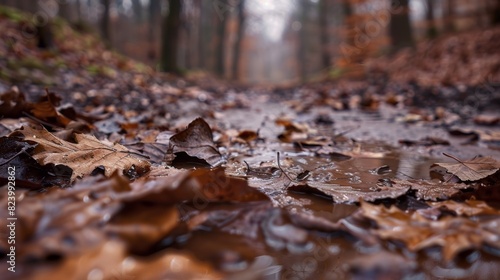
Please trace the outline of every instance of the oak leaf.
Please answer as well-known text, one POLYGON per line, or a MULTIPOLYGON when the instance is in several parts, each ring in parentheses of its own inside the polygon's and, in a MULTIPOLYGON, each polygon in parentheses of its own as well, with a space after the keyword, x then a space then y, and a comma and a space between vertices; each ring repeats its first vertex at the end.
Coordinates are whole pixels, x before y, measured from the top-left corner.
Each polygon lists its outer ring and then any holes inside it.
POLYGON ((487 177, 497 172, 500 168, 500 163, 494 159, 490 157, 476 157, 472 159, 467 161, 463 161, 451 155, 445 154, 444 155, 454 159, 459 163, 437 163, 432 166, 440 166, 447 169, 448 172, 453 174, 463 181, 477 181, 487 177))
POLYGON ((103 166, 105 170, 104 173, 108 177, 116 170, 123 172, 133 172, 138 175, 142 175, 148 171, 150 167, 149 162, 134 155, 125 147, 119 144, 105 144, 93 136, 84 134, 73 134, 77 143, 68 142, 57 137, 44 129, 40 130, 29 127, 25 127, 22 129, 14 132, 11 135, 23 134, 25 140, 36 142, 38 144, 34 150, 32 156, 39 164, 44 165, 50 164, 67 166, 73 170, 71 177, 72 183, 76 178, 91 174, 97 167, 103 166))

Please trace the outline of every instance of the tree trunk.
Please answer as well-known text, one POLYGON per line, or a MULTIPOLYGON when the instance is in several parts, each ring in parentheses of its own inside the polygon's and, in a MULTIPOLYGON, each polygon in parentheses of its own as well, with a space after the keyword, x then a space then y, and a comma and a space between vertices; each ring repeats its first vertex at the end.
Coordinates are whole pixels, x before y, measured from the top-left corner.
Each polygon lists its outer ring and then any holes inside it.
POLYGON ((155 45, 155 36, 157 28, 160 24, 159 20, 161 16, 161 5, 160 0, 150 0, 149 7, 149 11, 148 36, 149 48, 148 53, 147 55, 150 60, 154 61, 157 57, 155 45))
POLYGON ((240 79, 239 70, 240 59, 241 53, 242 43, 244 35, 245 21, 244 6, 245 1, 244 0, 240 0, 237 7, 238 11, 238 27, 236 35, 236 39, 234 47, 232 66, 232 78, 236 80, 240 79))
POLYGON ((412 29, 410 24, 409 11, 409 0, 399 0, 399 2, 395 2, 397 6, 393 7, 393 11, 390 22, 389 27, 389 32, 391 40, 392 46, 392 50, 396 51, 406 47, 412 47, 414 44, 412 34, 412 29))
POLYGON ((445 3, 445 26, 444 28, 447 33, 449 33, 455 31, 454 20, 454 15, 455 17, 454 11, 454 7, 452 1, 453 0, 446 0, 445 3))
POLYGON ((136 22, 142 22, 142 6, 140 0, 132 0, 132 6, 133 12, 136 22))
POLYGON ((111 41, 110 32, 110 4, 111 0, 101 0, 104 9, 100 23, 100 26, 102 38, 106 45, 110 46, 109 45, 111 41))
POLYGON ((76 5, 77 21, 80 22, 82 21, 81 7, 81 3, 80 1, 82 0, 76 0, 75 6, 76 5))
POLYGON ((221 16, 220 21, 218 24, 217 29, 217 33, 216 56, 216 67, 215 71, 219 76, 223 77, 225 73, 225 47, 226 29, 228 14, 221 16))
POLYGON ((497 0, 494 8, 492 14, 492 24, 495 25, 499 25, 500 23, 500 0, 497 0))
POLYGON ((319 10, 319 23, 320 33, 321 55, 321 60, 322 66, 325 70, 331 66, 331 58, 329 50, 329 36, 328 32, 329 30, 328 17, 329 5, 328 0, 321 0, 318 6, 319 10))
POLYGON ((436 0, 426 0, 427 7, 426 16, 426 23, 427 29, 426 33, 428 38, 435 38, 437 35, 437 30, 435 25, 434 14, 434 1, 436 0))
POLYGON ((298 53, 299 71, 301 82, 305 82, 307 78, 308 69, 307 65, 307 44, 308 40, 307 27, 306 29, 308 15, 309 5, 307 1, 301 1, 300 16, 301 28, 299 31, 299 40, 298 53))
POLYGON ((168 72, 180 73, 180 71, 177 62, 177 55, 179 39, 180 20, 182 5, 182 0, 169 0, 169 10, 168 14, 165 18, 162 30, 161 64, 160 62, 161 71, 168 72))

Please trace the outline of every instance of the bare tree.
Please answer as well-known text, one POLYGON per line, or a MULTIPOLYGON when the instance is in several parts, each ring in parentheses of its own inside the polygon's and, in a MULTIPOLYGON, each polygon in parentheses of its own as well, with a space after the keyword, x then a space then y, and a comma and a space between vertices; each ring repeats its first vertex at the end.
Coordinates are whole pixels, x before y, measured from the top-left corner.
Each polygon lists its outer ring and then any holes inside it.
POLYGON ((321 55, 321 61, 322 67, 326 69, 331 66, 331 58, 329 48, 329 33, 328 14, 330 5, 329 4, 329 0, 320 0, 318 7, 319 9, 319 21, 320 33, 321 55))
POLYGON ((218 23, 217 30, 216 56, 216 69, 215 69, 217 74, 222 77, 225 73, 225 46, 226 32, 226 28, 228 20, 228 14, 222 14, 218 23))
POLYGON ((156 53, 154 44, 155 40, 155 35, 157 28, 159 25, 161 14, 161 5, 160 0, 150 0, 149 7, 149 12, 148 10, 149 15, 148 32, 148 40, 149 44, 148 57, 149 59, 154 60, 156 57, 156 53))
POLYGON ((137 22, 141 22, 142 20, 142 8, 141 1, 139 0, 132 0, 132 7, 135 18, 137 22))
POLYGON ((106 44, 110 44, 111 40, 110 31, 110 6, 111 0, 101 0, 101 4, 103 5, 103 13, 100 22, 100 29, 102 37, 102 38, 106 44))
POLYGON ((409 0, 391 1, 392 7, 392 13, 389 26, 389 32, 393 49, 393 52, 403 48, 413 46, 414 43, 412 33, 412 29, 410 24, 409 13, 409 0))
POLYGON ((308 39, 307 28, 307 24, 309 9, 309 5, 308 1, 301 1, 300 9, 299 14, 301 25, 299 32, 299 43, 297 55, 298 55, 299 69, 299 74, 302 81, 305 81, 307 78, 308 69, 307 56, 308 39))
POLYGON ((437 35, 437 30, 435 25, 434 12, 434 0, 426 0, 427 8, 426 15, 427 37, 431 38, 435 38, 437 35))
POLYGON ((169 0, 169 10, 168 14, 165 18, 162 29, 162 38, 161 57, 161 61, 160 66, 162 71, 169 72, 180 73, 177 61, 177 56, 179 40, 179 32, 181 21, 182 0, 169 0))
POLYGON ((453 0, 446 0, 444 1, 445 7, 445 31, 447 32, 451 32, 455 31, 454 20, 455 13, 454 11, 454 7, 452 1, 453 0))
POLYGON ((492 24, 496 25, 500 24, 500 0, 497 0, 495 4, 495 6, 492 12, 492 24))
POLYGON ((240 79, 239 73, 239 69, 241 53, 243 37, 244 37, 245 19, 245 0, 240 0, 237 7, 238 19, 238 27, 236 35, 236 40, 234 46, 233 58, 232 65, 232 79, 240 79))

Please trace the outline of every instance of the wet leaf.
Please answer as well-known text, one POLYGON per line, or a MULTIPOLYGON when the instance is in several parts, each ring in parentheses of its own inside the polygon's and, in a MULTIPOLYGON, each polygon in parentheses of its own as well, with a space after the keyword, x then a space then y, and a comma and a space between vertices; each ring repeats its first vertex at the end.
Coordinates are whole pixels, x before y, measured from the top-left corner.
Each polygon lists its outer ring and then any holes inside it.
MULTIPOLYGON (((37 273, 28 278, 38 280, 61 279, 96 279, 96 277, 103 277, 101 279, 119 279, 123 280, 142 279, 171 279, 175 280, 190 279, 221 279, 222 275, 214 270, 210 265, 196 260, 195 258, 187 254, 168 251, 162 251, 151 256, 145 257, 129 256, 127 249, 122 242, 116 241, 108 241, 97 246, 89 247, 82 255, 74 255, 65 259, 57 265, 52 265, 44 267, 43 269, 36 264, 32 264, 32 268, 38 268, 37 273)), ((26 277, 28 276, 26 272, 21 272, 26 277)))
POLYGON ((415 191, 415 195, 418 199, 429 200, 447 199, 457 194, 462 190, 468 188, 468 186, 462 183, 445 182, 424 180, 419 180, 409 179, 411 180, 392 179, 391 182, 392 186, 399 187, 408 187, 412 190, 415 191))
POLYGON ((134 201, 139 199, 144 202, 154 202, 169 203, 187 201, 191 201, 205 203, 217 201, 237 201, 241 202, 248 201, 258 201, 263 200, 267 201, 269 198, 258 190, 248 186, 247 181, 240 179, 226 176, 222 168, 211 169, 199 169, 192 171, 185 171, 177 173, 174 176, 160 177, 156 180, 141 179, 131 184, 134 191, 127 194, 122 198, 127 201, 131 200, 134 201))
POLYGON ((9 175, 7 166, 15 167, 15 173, 16 187, 32 189, 38 189, 54 185, 61 186, 68 186, 71 172, 68 168, 62 168, 52 165, 42 166, 28 154, 33 151, 36 145, 22 141, 16 138, 10 137, 0 137, 0 166, 2 167, 0 170, 0 185, 7 184, 9 175))
POLYGON ((170 165, 178 154, 183 152, 187 154, 188 156, 200 159, 206 161, 211 166, 216 166, 222 163, 223 159, 214 143, 212 131, 206 121, 201 118, 197 118, 189 124, 186 129, 170 137, 169 147, 165 161, 170 165))
POLYGON ((38 144, 34 151, 32 156, 42 165, 50 164, 67 166, 73 170, 71 177, 71 181, 83 176, 90 175, 98 166, 104 166, 106 176, 109 176, 116 170, 123 172, 133 169, 139 174, 143 174, 148 171, 150 166, 149 162, 130 153, 128 149, 119 144, 106 144, 100 141, 93 136, 82 134, 75 134, 76 143, 69 142, 56 137, 45 129, 39 130, 26 126, 21 130, 15 131, 11 136, 20 134, 24 136, 24 140, 34 142, 38 144))
POLYGON ((498 241, 498 230, 492 230, 491 225, 500 222, 498 214, 493 219, 481 220, 473 220, 459 216, 457 217, 445 216, 438 220, 429 219, 423 216, 417 211, 402 211, 394 206, 387 208, 382 205, 375 205, 365 202, 361 202, 361 208, 356 216, 367 218, 375 222, 376 226, 370 226, 365 233, 374 235, 383 240, 401 241, 410 251, 418 251, 435 246, 442 247, 443 258, 447 261, 451 260, 459 253, 471 249, 480 249, 484 246, 492 246, 496 248, 500 248, 500 244, 498 241))
POLYGON ((436 165, 446 168, 448 172, 459 177, 463 181, 477 181, 484 178, 489 176, 497 172, 500 168, 500 162, 490 157, 477 157, 470 160, 464 161, 458 159, 453 156, 445 154, 459 162, 457 163, 436 163, 436 165))
POLYGON ((32 104, 26 101, 24 94, 15 89, 8 91, 0 94, 0 110, 2 118, 9 117, 19 117, 23 115, 21 114, 31 108, 32 104))
POLYGON ((375 187, 371 190, 361 189, 357 189, 351 186, 342 186, 334 184, 329 184, 310 181, 306 184, 296 184, 288 187, 288 191, 292 191, 315 194, 322 196, 330 197, 334 203, 353 203, 358 202, 359 199, 363 199, 367 201, 374 201, 379 199, 392 198, 396 198, 405 194, 410 188, 410 186, 388 186, 382 185, 375 187))
POLYGON ((60 113, 56 108, 59 104, 61 98, 57 96, 53 93, 47 90, 45 95, 43 99, 33 105, 31 112, 33 116, 39 119, 65 127, 69 124, 72 120, 60 113))

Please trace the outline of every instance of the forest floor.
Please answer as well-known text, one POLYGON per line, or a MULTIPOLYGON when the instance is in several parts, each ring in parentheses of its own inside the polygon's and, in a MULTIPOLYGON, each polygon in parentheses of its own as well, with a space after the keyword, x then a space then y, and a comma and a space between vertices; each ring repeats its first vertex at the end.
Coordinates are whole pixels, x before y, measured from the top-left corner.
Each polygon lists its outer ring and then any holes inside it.
POLYGON ((28 30, 26 16, 0 9, 0 168, 1 268, 4 279, 399 279, 487 279, 500 274, 500 71, 500 28, 458 34, 419 44, 416 50, 366 62, 367 76, 361 80, 326 81, 291 87, 251 87, 236 85, 206 77, 184 78, 159 73, 107 50, 91 35, 77 33, 61 22, 56 22, 55 50, 39 50, 28 30))

